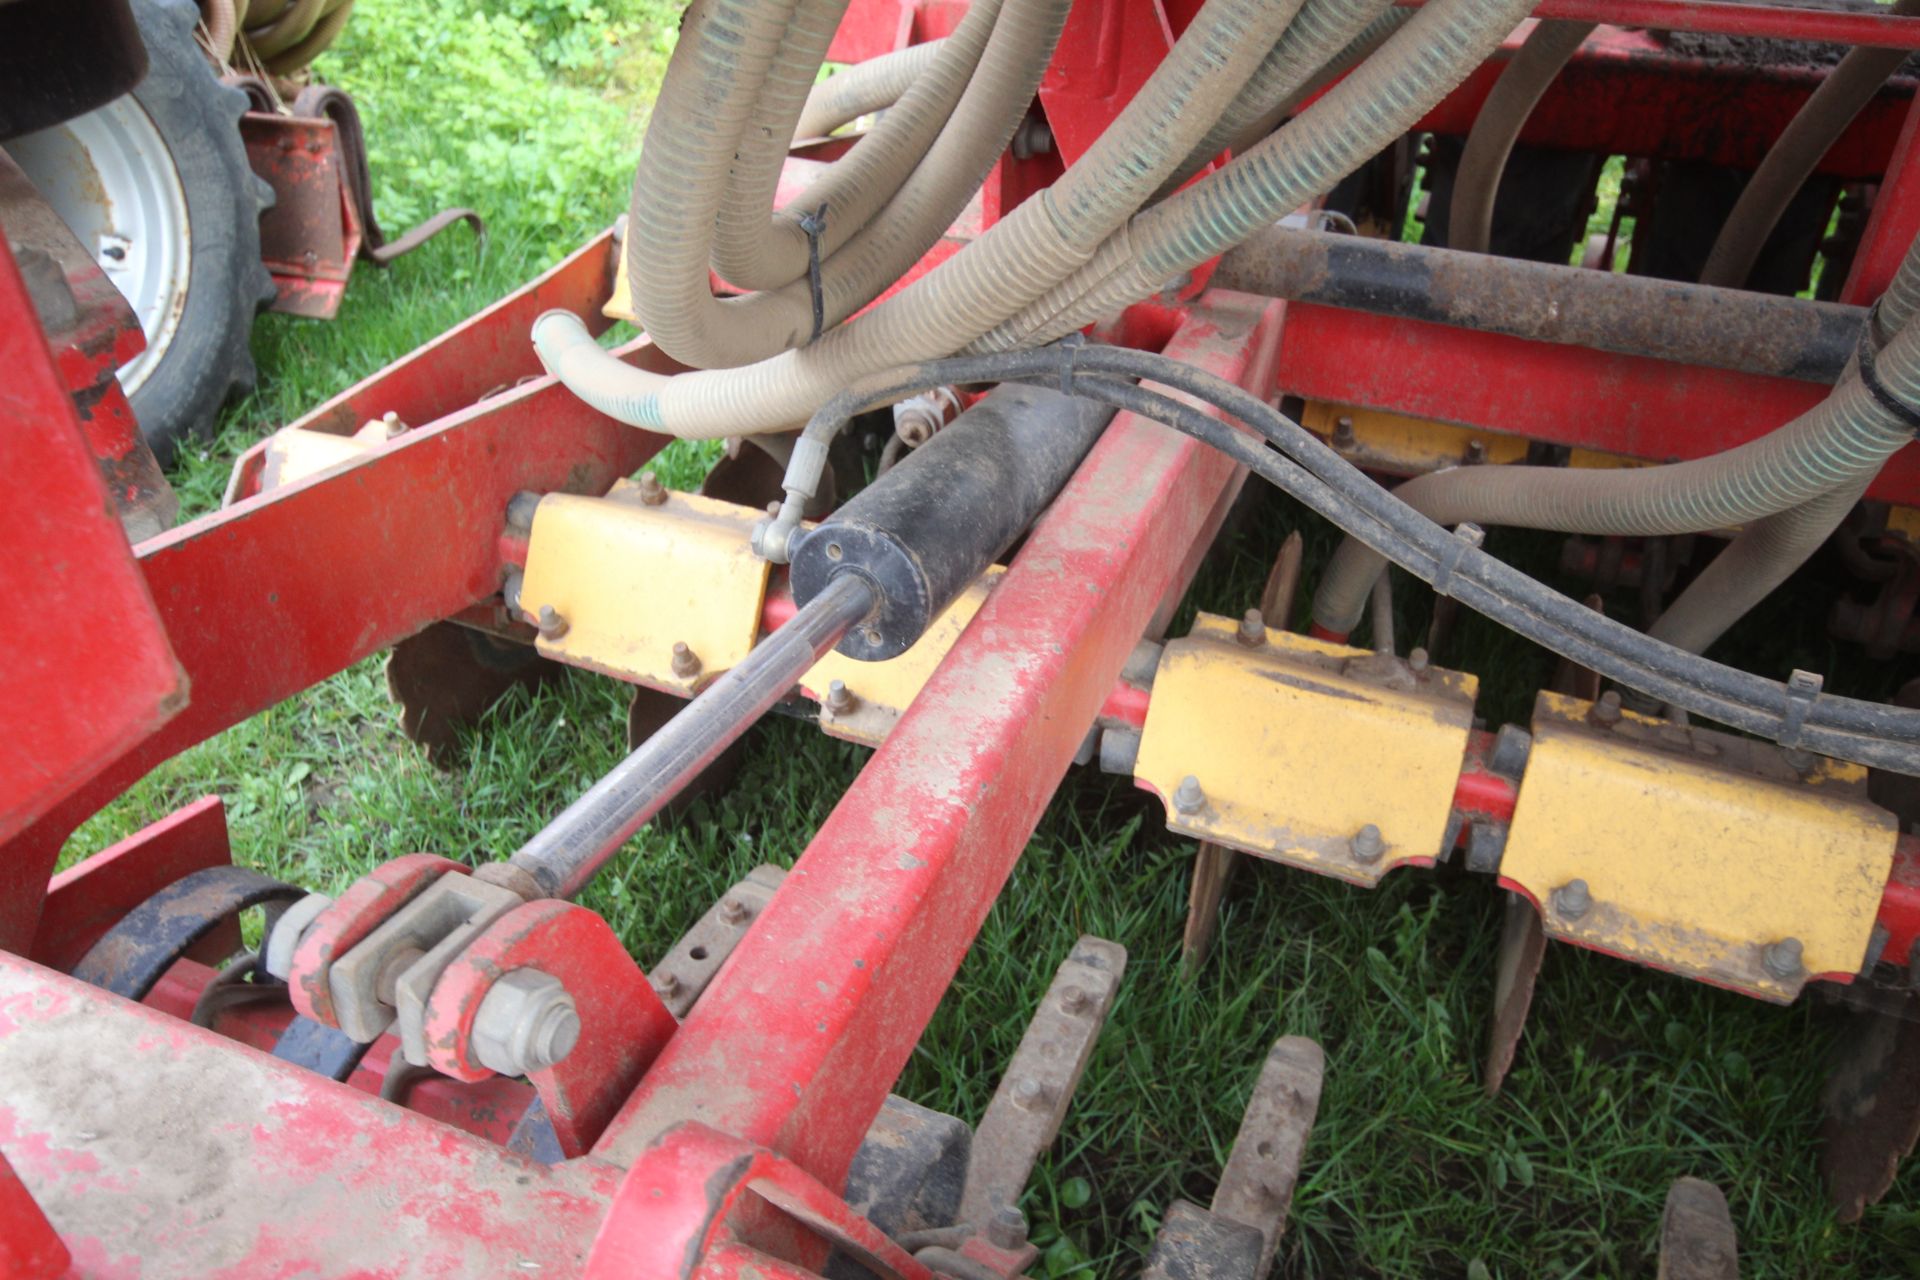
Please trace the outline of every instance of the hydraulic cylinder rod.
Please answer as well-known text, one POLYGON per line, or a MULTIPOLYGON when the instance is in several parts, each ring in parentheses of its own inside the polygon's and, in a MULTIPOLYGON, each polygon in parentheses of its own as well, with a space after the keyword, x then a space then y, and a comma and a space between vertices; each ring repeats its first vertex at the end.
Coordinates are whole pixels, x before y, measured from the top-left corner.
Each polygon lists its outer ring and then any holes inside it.
POLYGON ((624 843, 788 692, 810 667, 873 610, 879 596, 869 582, 857 574, 840 575, 796 613, 792 620, 751 650, 747 657, 720 677, 511 857, 512 864, 530 873, 546 896, 573 898, 624 843))
POLYGON ((1066 482, 1113 415, 1113 409, 1053 391, 1009 384, 987 395, 807 536, 792 564, 792 583, 800 608, 793 619, 755 647, 739 665, 726 672, 513 856, 510 863, 531 875, 543 895, 569 898, 577 894, 628 838, 787 693, 818 659, 858 628, 851 656, 877 661, 903 652, 1029 526, 1066 482))

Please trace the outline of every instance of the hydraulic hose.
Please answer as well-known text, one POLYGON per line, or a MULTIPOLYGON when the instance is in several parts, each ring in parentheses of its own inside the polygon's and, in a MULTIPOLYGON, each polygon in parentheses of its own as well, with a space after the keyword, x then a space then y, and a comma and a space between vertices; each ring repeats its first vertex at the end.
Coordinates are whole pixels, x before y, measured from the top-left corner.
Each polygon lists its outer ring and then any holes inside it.
MULTIPOLYGON (((1850 50, 1828 74, 1783 131, 1741 193, 1715 241, 1700 278, 1702 283, 1742 288, 1781 216, 1832 145, 1909 56, 1906 51, 1860 47, 1850 50)), ((1902 15, 1920 12, 1920 0, 1895 0, 1889 12, 1902 15)))
POLYGON ((1077 269, 1166 178, 1244 83, 1293 15, 1291 0, 1208 0, 1168 55, 1105 132, 1055 184, 1015 208, 973 243, 858 319, 829 330, 809 345, 738 369, 702 370, 668 377, 631 368, 597 347, 577 317, 550 311, 534 325, 534 345, 550 371, 596 409, 631 425, 691 438, 749 434, 785 428, 860 377, 904 360, 937 358, 986 331, 1077 269))
POLYGON ((914 83, 930 70, 946 42, 942 38, 907 47, 851 66, 816 84, 808 95, 793 134, 796 139, 822 137, 858 118, 893 106, 914 83))
POLYGON ((1595 27, 1593 23, 1544 20, 1538 23, 1498 78, 1471 127, 1461 155, 1449 216, 1447 241, 1450 248, 1477 253, 1488 253, 1497 191, 1514 144, 1543 94, 1595 27))
POLYGON ((1414 511, 1259 397, 1216 376, 1151 352, 1062 344, 1036 350, 928 362, 872 381, 825 404, 811 425, 833 435, 833 421, 938 384, 1017 380, 1061 388, 1165 423, 1227 454, 1442 592, 1523 636, 1623 686, 1720 723, 1782 744, 1901 773, 1920 776, 1920 712, 1829 695, 1801 686, 1790 687, 1689 653, 1598 614, 1478 549, 1475 540, 1448 531, 1414 511), (1263 447, 1259 439, 1184 401, 1123 381, 1129 378, 1149 379, 1199 400, 1237 419, 1284 453, 1263 447))
POLYGON ((1323 192, 1400 136, 1472 70, 1532 8, 1533 0, 1440 0, 1425 6, 1366 61, 1278 131, 1223 167, 1137 216, 1072 277, 967 349, 978 351, 1007 350, 1059 337, 1157 290, 1323 192))

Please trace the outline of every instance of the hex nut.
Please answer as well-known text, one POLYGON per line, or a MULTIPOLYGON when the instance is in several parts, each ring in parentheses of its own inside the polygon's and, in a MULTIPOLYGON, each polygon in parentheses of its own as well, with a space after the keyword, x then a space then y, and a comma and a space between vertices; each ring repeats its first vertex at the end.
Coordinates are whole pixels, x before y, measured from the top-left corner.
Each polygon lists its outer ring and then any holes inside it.
POLYGON ((1776 978, 1784 981, 1800 976, 1803 971, 1803 944, 1796 937, 1785 937, 1767 945, 1763 950, 1762 963, 1767 973, 1776 978))
POLYGON ((1602 694, 1589 711, 1589 718, 1592 723, 1601 727, 1611 727, 1619 722, 1622 716, 1622 700, 1618 691, 1610 690, 1602 694))
POLYGON ((1530 732, 1518 725, 1508 724, 1502 726, 1488 755, 1488 767, 1492 772, 1517 782, 1524 772, 1531 751, 1532 739, 1530 732))
POLYGON ((721 919, 730 924, 739 925, 751 915, 750 908, 740 898, 729 895, 722 898, 719 905, 719 912, 721 919))
POLYGON ((1084 988, 1077 986, 1067 986, 1061 993, 1060 1002, 1061 1009, 1070 1015, 1078 1016, 1086 1012, 1092 1002, 1088 992, 1084 988))
POLYGON ((1258 648, 1266 644, 1267 630, 1261 611, 1257 609, 1248 609, 1243 616, 1236 631, 1236 641, 1247 648, 1258 648))
POLYGON ((542 605, 539 609, 537 627, 542 638, 552 641, 563 638, 570 629, 570 622, 550 605, 542 605))
POLYGON ((1195 776, 1187 775, 1176 788, 1173 798, 1174 807, 1181 814, 1194 815, 1204 808, 1206 801, 1205 794, 1195 776))
POLYGON ((856 709, 858 701, 848 688, 843 680, 835 679, 830 682, 825 703, 827 710, 835 716, 846 716, 856 709))
POLYGON ((661 506, 667 501, 668 492, 653 470, 645 470, 639 477, 639 495, 643 504, 649 506, 661 506))
POLYGON ((1355 859, 1364 864, 1371 864, 1379 861, 1384 852, 1385 846, 1381 831, 1376 824, 1367 823, 1351 838, 1350 849, 1355 859))
POLYGON ((576 1045, 582 1028, 575 1001, 560 980, 535 969, 518 969, 505 974, 489 988, 475 1016, 470 1045, 474 1057, 486 1068, 505 1076, 519 1076, 551 1067, 565 1058, 576 1045))
POLYGON ((275 923, 262 949, 262 962, 268 974, 283 982, 288 981, 292 970, 292 962, 299 943, 319 915, 332 904, 333 899, 324 894, 310 893, 283 911, 275 923))
POLYGON ((1577 919, 1585 915, 1592 905, 1592 900, 1588 885, 1583 879, 1576 878, 1554 890, 1551 896, 1551 904, 1558 914, 1568 919, 1577 919))
POLYGON ((993 1246, 1005 1251, 1018 1250, 1027 1244, 1028 1224, 1023 1213, 1016 1206, 1004 1205, 996 1209, 986 1226, 986 1238, 993 1246))
POLYGON ((674 674, 682 678, 690 679, 698 675, 702 668, 701 660, 684 641, 676 641, 672 648, 672 660, 671 667, 674 674))

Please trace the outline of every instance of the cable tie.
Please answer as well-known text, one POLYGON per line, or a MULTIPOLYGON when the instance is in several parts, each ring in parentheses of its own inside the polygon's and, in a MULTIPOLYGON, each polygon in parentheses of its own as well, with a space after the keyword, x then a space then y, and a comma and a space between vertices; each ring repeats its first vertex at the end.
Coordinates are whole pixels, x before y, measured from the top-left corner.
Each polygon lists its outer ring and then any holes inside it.
POLYGON ((1065 357, 1060 366, 1060 390, 1063 395, 1071 396, 1075 394, 1075 381, 1077 374, 1077 355, 1086 344, 1085 334, 1076 332, 1060 339, 1055 345, 1065 352, 1065 357))
POLYGON ((1449 586, 1460 562, 1468 552, 1478 548, 1484 540, 1484 530, 1476 524, 1465 521, 1454 530, 1447 549, 1440 557, 1436 573, 1430 585, 1440 595, 1450 595, 1449 586))
POLYGON ((1875 370, 1875 354, 1873 338, 1874 318, 1871 314, 1868 321, 1862 328, 1856 351, 1858 370, 1861 381, 1872 398, 1909 429, 1920 435, 1920 411, 1897 396, 1879 378, 1875 370))
POLYGON ((1799 748, 1805 722, 1809 713, 1821 695, 1823 684, 1823 676, 1796 668, 1791 674, 1786 685, 1785 695, 1786 699, 1781 732, 1776 739, 1779 745, 1790 750, 1799 748))
POLYGON ((815 212, 802 215, 797 224, 808 239, 808 275, 811 300, 812 330, 809 345, 821 336, 824 325, 824 309, 819 238, 824 233, 829 205, 824 201, 815 212))

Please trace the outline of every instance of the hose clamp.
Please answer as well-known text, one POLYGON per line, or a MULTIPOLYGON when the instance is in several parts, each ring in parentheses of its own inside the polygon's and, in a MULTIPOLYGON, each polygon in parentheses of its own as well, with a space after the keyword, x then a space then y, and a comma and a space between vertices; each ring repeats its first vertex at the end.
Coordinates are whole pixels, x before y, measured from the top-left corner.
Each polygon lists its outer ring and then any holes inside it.
POLYGON ((1435 575, 1430 583, 1434 591, 1441 596, 1451 595, 1449 589, 1453 577, 1461 561, 1469 551, 1477 549, 1484 540, 1484 530, 1476 524, 1465 521, 1454 530, 1446 550, 1438 559, 1435 575))
POLYGON ((1856 351, 1857 367, 1862 384, 1875 401, 1911 431, 1920 434, 1920 410, 1899 398, 1877 375, 1875 368, 1876 351, 1873 337, 1878 303, 1876 311, 1862 327, 1856 351))
POLYGON ((1820 696, 1823 686, 1823 677, 1818 674, 1796 669, 1791 674, 1786 684, 1782 729, 1776 739, 1779 745, 1790 750, 1799 749, 1806 719, 1820 696))

